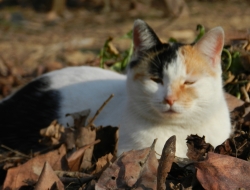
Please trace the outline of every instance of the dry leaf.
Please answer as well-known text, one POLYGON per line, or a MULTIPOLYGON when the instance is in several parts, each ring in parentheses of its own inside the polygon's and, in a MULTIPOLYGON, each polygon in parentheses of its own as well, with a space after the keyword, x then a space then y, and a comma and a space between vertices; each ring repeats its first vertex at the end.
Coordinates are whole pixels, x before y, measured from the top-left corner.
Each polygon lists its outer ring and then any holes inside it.
POLYGON ((108 154, 98 159, 97 163, 96 164, 96 168, 94 173, 100 173, 107 168, 112 161, 114 157, 113 156, 111 153, 108 154))
POLYGON ((175 157, 176 147, 176 136, 171 136, 166 142, 162 151, 162 154, 159 163, 157 175, 157 190, 165 190, 166 188, 166 183, 165 185, 166 180, 166 176, 167 177, 170 170, 175 157))
MULTIPOLYGON (((80 148, 84 146, 94 142, 96 138, 96 129, 93 125, 92 127, 92 123, 86 125, 86 121, 88 116, 90 112, 90 109, 79 112, 78 112, 71 114, 67 114, 67 116, 69 115, 73 117, 74 121, 75 134, 76 136, 75 144, 77 148, 80 148)), ((93 152, 94 146, 91 146, 91 147, 83 151, 85 152, 82 159, 81 163, 80 170, 86 170, 91 167, 92 163, 91 161, 92 159, 93 152)))
MULTIPOLYGON (((77 147, 81 147, 89 144, 95 141, 96 137, 96 132, 95 128, 90 127, 86 126, 88 127, 81 127, 78 132, 79 135, 78 136, 76 141, 76 145, 77 147)), ((94 146, 92 146, 87 149, 86 149, 84 154, 83 157, 80 168, 81 171, 89 169, 92 165, 92 159, 94 146)))
POLYGON ((96 183, 95 189, 99 190, 110 189, 130 189, 134 187, 136 189, 141 189, 145 188, 152 189, 156 189, 156 176, 157 172, 158 162, 156 158, 154 148, 154 143, 153 146, 149 148, 147 148, 140 150, 132 150, 124 153, 112 164, 104 171, 99 179, 97 185, 96 183))
MULTIPOLYGON (((97 140, 94 142, 84 146, 76 151, 67 158, 68 164, 70 171, 80 171, 81 169, 82 159, 83 161, 85 151, 91 147, 95 144, 99 143, 100 141, 101 140, 97 140)), ((91 162, 90 163, 91 165, 91 162)))
POLYGON ((44 137, 40 141, 41 143, 47 145, 47 146, 51 146, 56 145, 64 142, 68 150, 75 148, 75 129, 71 127, 68 127, 66 128, 62 125, 57 122, 57 120, 54 120, 49 126, 40 130, 40 135, 44 137))
POLYGON ((223 143, 220 145, 216 147, 215 152, 221 154, 228 155, 246 160, 250 160, 250 144, 249 140, 250 140, 249 136, 250 128, 250 103, 244 103, 243 105, 235 108, 231 113, 231 119, 234 132, 229 139, 228 139, 223 143))
POLYGON ((201 137, 197 135, 191 135, 189 136, 188 136, 186 140, 187 140, 188 151, 187 152, 187 157, 192 160, 197 161, 203 160, 207 152, 213 151, 214 149, 212 145, 208 143, 205 142, 205 136, 201 137))
POLYGON ((62 137, 65 132, 65 127, 57 122, 57 120, 55 120, 51 122, 51 124, 47 127, 40 130, 40 135, 44 137, 40 142, 48 146, 60 144, 58 143, 62 142, 62 137))
POLYGON ((3 189, 7 188, 14 189, 18 189, 27 184, 23 182, 28 179, 33 181, 37 181, 44 165, 46 161, 51 165, 54 170, 68 170, 68 166, 65 157, 66 153, 66 149, 64 145, 63 144, 60 148, 42 155, 35 157, 24 164, 14 168, 12 168, 8 170, 6 178, 4 182, 3 189))
POLYGON ((208 155, 207 160, 195 163, 196 169, 197 167, 197 177, 203 188, 208 189, 221 189, 219 190, 237 189, 242 188, 249 189, 250 185, 250 179, 249 181, 250 171, 250 163, 246 161, 236 158, 232 157, 209 152, 208 155))
POLYGON ((48 162, 45 162, 41 174, 35 187, 35 190, 50 189, 55 183, 58 190, 63 190, 64 188, 64 186, 53 170, 48 162))
POLYGON ((245 103, 241 100, 240 100, 234 96, 230 95, 232 94, 226 93, 225 94, 226 101, 230 111, 232 111, 237 107, 242 105, 245 103))

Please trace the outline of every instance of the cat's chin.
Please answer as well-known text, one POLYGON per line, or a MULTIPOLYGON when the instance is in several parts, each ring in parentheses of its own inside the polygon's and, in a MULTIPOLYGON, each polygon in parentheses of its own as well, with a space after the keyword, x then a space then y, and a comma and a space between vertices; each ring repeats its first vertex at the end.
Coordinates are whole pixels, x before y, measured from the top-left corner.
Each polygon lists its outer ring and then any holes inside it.
POLYGON ((164 116, 176 116, 181 115, 181 113, 171 109, 167 110, 162 112, 164 116))

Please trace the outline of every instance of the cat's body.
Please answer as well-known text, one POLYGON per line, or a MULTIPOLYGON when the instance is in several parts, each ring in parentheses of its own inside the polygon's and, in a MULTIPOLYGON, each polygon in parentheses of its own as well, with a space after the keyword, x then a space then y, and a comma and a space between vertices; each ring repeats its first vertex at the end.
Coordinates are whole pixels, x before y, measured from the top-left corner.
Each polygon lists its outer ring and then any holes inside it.
POLYGON ((230 134, 230 125, 229 112, 226 104, 222 87, 220 61, 219 57, 223 46, 223 30, 218 28, 208 34, 194 46, 177 44, 162 44, 151 29, 142 21, 136 20, 134 30, 134 54, 128 69, 127 76, 98 68, 88 67, 75 67, 49 73, 32 82, 22 90, 13 95, 0 104, 0 116, 5 125, 1 127, 0 132, 7 130, 7 134, 0 133, 0 139, 3 144, 12 145, 17 142, 27 141, 32 136, 37 137, 39 129, 55 118, 62 124, 72 124, 72 119, 64 115, 90 108, 92 117, 95 112, 110 95, 115 95, 102 111, 95 121, 96 125, 108 125, 119 126, 119 140, 118 153, 132 149, 138 149, 150 146, 155 138, 157 138, 156 151, 160 154, 166 140, 173 135, 177 135, 177 155, 184 157, 186 153, 186 137, 191 134, 206 135, 206 140, 215 146, 223 142, 230 134), (33 118, 25 119, 30 114, 33 118))

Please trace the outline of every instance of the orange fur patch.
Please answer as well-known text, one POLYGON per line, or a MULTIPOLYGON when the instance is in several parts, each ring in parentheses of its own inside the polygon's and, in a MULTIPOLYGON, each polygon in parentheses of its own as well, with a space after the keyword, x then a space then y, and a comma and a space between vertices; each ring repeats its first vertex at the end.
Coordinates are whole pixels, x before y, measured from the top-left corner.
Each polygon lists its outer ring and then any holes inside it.
MULTIPOLYGON (((186 86, 183 84, 181 85, 177 84, 173 84, 172 83, 171 88, 173 92, 173 96, 176 97, 177 100, 175 101, 183 102, 187 102, 185 103, 191 102, 198 97, 197 96, 197 95, 194 87, 190 87, 186 86)), ((190 104, 186 104, 184 105, 188 105, 190 104)))
POLYGON ((209 62, 208 64, 208 60, 198 52, 194 46, 186 45, 182 47, 181 47, 179 51, 180 51, 184 58, 184 62, 186 66, 187 72, 187 74, 189 74, 193 76, 200 76, 206 73, 210 74, 211 76, 215 76, 216 74, 216 73, 212 68, 212 64, 211 66, 209 62))

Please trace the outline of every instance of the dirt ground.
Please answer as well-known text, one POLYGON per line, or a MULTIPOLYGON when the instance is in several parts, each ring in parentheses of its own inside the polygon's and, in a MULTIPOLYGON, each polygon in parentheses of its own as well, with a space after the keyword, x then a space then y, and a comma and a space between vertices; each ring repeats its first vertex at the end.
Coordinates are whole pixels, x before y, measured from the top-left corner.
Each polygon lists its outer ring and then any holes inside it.
POLYGON ((167 18, 163 17, 162 11, 148 6, 142 3, 137 3, 135 8, 128 11, 120 12, 112 11, 108 13, 99 13, 89 10, 83 8, 79 9, 68 9, 63 18, 57 18, 52 22, 47 22, 53 15, 46 13, 40 13, 36 12, 30 8, 12 7, 5 7, 0 10, 0 74, 4 77, 8 75, 7 70, 14 67, 18 69, 10 71, 13 73, 18 73, 22 76, 28 75, 34 77, 42 73, 47 69, 48 71, 67 66, 88 64, 92 60, 96 58, 106 39, 110 36, 114 38, 113 42, 119 51, 123 51, 129 47, 131 41, 127 39, 121 39, 122 36, 132 29, 134 19, 140 18, 146 21, 156 32, 163 41, 167 41, 171 37, 175 38, 179 41, 189 43, 193 41, 196 35, 196 28, 197 24, 201 24, 205 26, 207 30, 217 26, 222 26, 226 33, 226 37, 239 32, 249 35, 250 25, 250 4, 249 0, 228 0, 208 1, 186 0, 190 13, 189 17, 171 18, 167 18))

